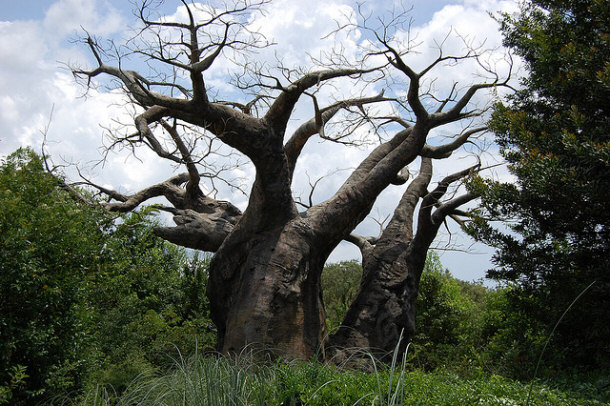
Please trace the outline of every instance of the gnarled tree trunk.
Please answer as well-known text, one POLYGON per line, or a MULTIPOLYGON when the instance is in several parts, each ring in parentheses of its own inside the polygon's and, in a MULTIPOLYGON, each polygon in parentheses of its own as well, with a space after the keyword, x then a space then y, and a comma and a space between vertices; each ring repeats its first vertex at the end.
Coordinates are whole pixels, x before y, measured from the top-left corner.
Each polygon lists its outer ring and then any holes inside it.
POLYGON ((428 250, 446 216, 454 214, 454 209, 477 196, 470 194, 466 194, 441 204, 440 200, 452 182, 462 178, 472 171, 474 167, 447 177, 431 192, 426 191, 432 176, 432 162, 430 158, 422 158, 420 173, 409 185, 386 228, 378 239, 372 240, 353 235, 349 239, 360 247, 363 258, 363 275, 359 289, 339 329, 331 338, 330 343, 340 360, 355 350, 365 349, 383 359, 396 350, 403 352, 415 332, 416 303, 421 275, 424 268, 428 250), (416 233, 412 231, 415 208, 420 204, 416 233))
MULTIPOLYGON (((283 357, 303 359, 311 358, 316 352, 324 353, 324 313, 321 298, 320 277, 325 262, 332 251, 369 212, 376 197, 395 178, 398 171, 417 156, 418 144, 422 145, 427 128, 399 132, 393 139, 377 148, 377 154, 371 154, 354 172, 335 196, 325 202, 315 206, 302 213, 296 213, 283 217, 278 207, 265 216, 266 208, 251 199, 250 206, 231 234, 227 236, 213 258, 210 271, 209 294, 213 319, 218 329, 218 348, 225 353, 236 353, 248 348, 280 353, 283 357), (386 160, 388 154, 396 156, 393 160, 386 160), (256 214, 249 210, 260 210, 256 214)), ((256 182, 262 182, 264 175, 260 172, 256 182)), ((254 190, 259 189, 261 184, 255 183, 254 190)), ((255 192, 253 196, 265 196, 255 192)))
POLYGON ((314 236, 307 222, 298 217, 284 225, 252 235, 247 235, 243 238, 230 236, 214 256, 211 266, 208 294, 210 300, 213 320, 218 329, 218 350, 224 353, 238 353, 244 350, 257 351, 261 349, 290 358, 307 359, 312 357, 322 341, 324 316, 320 288, 319 278, 324 262, 324 255, 316 250, 314 236))
MULTIPOLYGON (((436 97, 419 87, 423 77, 440 64, 476 57, 472 49, 457 57, 440 55, 418 73, 403 60, 407 53, 403 44, 396 43, 390 26, 372 36, 379 40, 378 49, 364 44, 361 56, 350 62, 345 55, 328 55, 329 66, 317 71, 281 66, 275 71, 261 72, 267 66, 244 62, 244 70, 255 79, 239 81, 234 90, 257 93, 248 104, 211 99, 203 76, 228 48, 240 52, 249 47, 256 49, 267 44, 259 34, 249 31, 253 11, 265 5, 266 1, 226 3, 210 17, 197 4, 183 1, 185 20, 149 19, 151 2, 142 2, 137 14, 141 17, 143 39, 148 33, 153 40, 148 46, 125 44, 136 47, 126 54, 141 57, 159 74, 149 80, 127 68, 127 58, 112 66, 104 61, 123 47, 106 52, 91 36, 85 39, 98 65, 93 70, 73 69, 73 74, 90 84, 97 75, 112 76, 141 112, 134 120, 136 134, 118 135, 112 142, 134 148, 144 145, 171 163, 185 167, 187 172, 128 196, 90 183, 115 201, 102 204, 110 211, 130 211, 152 198, 165 197, 172 207, 160 207, 174 215, 175 227, 159 227, 155 232, 164 239, 186 247, 213 252, 208 290, 213 320, 217 324, 219 351, 230 353, 262 348, 290 358, 310 358, 322 344, 324 317, 320 291, 320 273, 330 253, 368 215, 377 197, 389 184, 403 181, 399 173, 419 156, 443 158, 465 143, 473 132, 466 132, 445 145, 430 148, 425 141, 431 129, 481 114, 466 108, 478 90, 504 85, 494 73, 489 80, 458 91, 456 85, 443 96, 436 97), (401 125, 403 129, 371 152, 332 197, 299 213, 292 195, 291 185, 298 158, 308 140, 316 134, 329 141, 343 142, 343 135, 326 136, 324 126, 339 110, 353 107, 359 118, 353 122, 401 125), (247 209, 243 213, 232 204, 206 195, 200 184, 202 175, 199 171, 213 153, 212 140, 247 157, 257 170, 247 209), (399 76, 404 79, 404 89, 392 89, 393 97, 376 96, 345 99, 320 109, 316 97, 318 88, 335 79, 361 81, 364 95, 385 75, 395 87, 399 76), (289 136, 286 132, 296 104, 305 93, 313 99, 314 117, 289 136), (363 106, 376 102, 395 103, 393 111, 409 110, 407 119, 399 117, 372 117, 363 106), (208 139, 207 149, 198 150, 197 144, 208 139), (382 56, 382 66, 369 67, 382 56), (190 78, 188 84, 178 78, 190 78)), ((442 187, 424 196, 417 233, 412 240, 405 227, 426 184, 423 167, 418 181, 410 186, 388 229, 374 247, 367 241, 362 243, 365 273, 358 297, 334 343, 388 349, 396 342, 400 331, 413 332, 413 307, 420 275, 428 248, 442 219, 464 201, 452 200, 431 213, 432 205, 439 202, 442 187)), ((79 200, 87 200, 73 190, 79 200)))

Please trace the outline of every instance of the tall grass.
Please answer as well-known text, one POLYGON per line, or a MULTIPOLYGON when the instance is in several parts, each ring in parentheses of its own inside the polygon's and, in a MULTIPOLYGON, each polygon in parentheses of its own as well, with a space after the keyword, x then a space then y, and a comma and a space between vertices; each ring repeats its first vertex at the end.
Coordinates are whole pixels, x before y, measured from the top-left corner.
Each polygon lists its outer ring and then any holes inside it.
MULTIPOLYGON (((237 359, 198 356, 186 359, 180 358, 175 360, 175 369, 165 374, 142 376, 133 381, 123 394, 118 395, 108 388, 98 387, 76 402, 60 402, 64 405, 97 406, 143 405, 188 406, 209 405, 213 406, 268 405, 348 406, 357 405, 522 405, 527 397, 529 389, 527 385, 495 375, 482 375, 478 378, 465 379, 453 373, 442 371, 427 373, 417 370, 409 370, 405 355, 395 351, 392 361, 389 365, 379 363, 369 354, 373 372, 348 371, 314 362, 285 363, 281 362, 256 363, 246 356, 237 359)), ((531 387, 535 395, 529 400, 531 405, 606 405, 599 396, 583 398, 582 394, 577 395, 537 384, 531 387)))
POLYGON ((245 362, 237 363, 227 358, 221 357, 194 357, 187 360, 183 359, 176 360, 176 368, 170 373, 155 377, 141 377, 135 380, 118 400, 116 405, 162 405, 175 406, 182 405, 186 406, 229 405, 235 406, 246 405, 266 405, 268 400, 273 397, 269 390, 267 382, 274 381, 273 370, 267 367, 245 362))

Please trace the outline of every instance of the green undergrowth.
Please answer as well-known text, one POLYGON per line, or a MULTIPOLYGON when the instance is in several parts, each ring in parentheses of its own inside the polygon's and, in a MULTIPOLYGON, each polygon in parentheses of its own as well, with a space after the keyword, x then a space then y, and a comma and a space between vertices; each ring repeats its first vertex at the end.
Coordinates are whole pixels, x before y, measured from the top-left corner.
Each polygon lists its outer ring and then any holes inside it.
MULTIPOLYGON (((237 361, 219 357, 200 357, 187 360, 177 360, 175 368, 168 373, 143 375, 134 380, 121 395, 117 395, 111 387, 98 387, 91 390, 81 399, 57 399, 51 404, 92 406, 113 405, 284 405, 516 405, 525 405, 530 385, 499 376, 474 371, 467 376, 446 370, 427 372, 419 370, 411 370, 401 365, 373 365, 370 372, 346 370, 313 362, 279 362, 255 363, 242 360, 237 361)), ((593 385, 564 389, 539 382, 534 384, 529 405, 603 405, 610 401, 610 392, 593 385)))

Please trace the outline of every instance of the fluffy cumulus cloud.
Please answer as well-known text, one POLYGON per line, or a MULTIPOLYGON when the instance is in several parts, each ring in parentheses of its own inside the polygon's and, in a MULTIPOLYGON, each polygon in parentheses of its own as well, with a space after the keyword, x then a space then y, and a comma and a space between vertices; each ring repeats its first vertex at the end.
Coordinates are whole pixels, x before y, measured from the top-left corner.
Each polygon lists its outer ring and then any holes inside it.
MULTIPOLYGON (((20 146, 29 145, 39 150, 43 131, 49 123, 48 148, 54 158, 82 164, 101 159, 103 127, 116 128, 115 121, 132 123, 134 111, 125 108, 123 97, 118 91, 109 91, 101 87, 84 94, 84 89, 76 84, 66 64, 90 66, 93 62, 86 46, 72 41, 83 28, 91 35, 115 39, 128 38, 136 24, 124 0, 59 0, 50 4, 43 19, 26 21, 0 21, 0 155, 8 154, 20 146)), ((235 60, 257 62, 270 68, 279 62, 286 66, 311 68, 312 59, 323 60, 336 49, 349 60, 358 60, 362 45, 375 38, 359 29, 336 31, 337 27, 357 22, 357 4, 350 0, 313 0, 309 1, 275 0, 264 8, 264 12, 241 16, 244 27, 276 45, 251 53, 237 55, 225 52, 205 77, 220 97, 244 99, 228 83, 228 75, 239 73, 241 68, 231 63, 235 60)), ((399 32, 396 38, 421 43, 407 60, 417 67, 422 67, 438 56, 437 44, 444 40, 444 54, 462 54, 465 43, 491 50, 485 62, 505 73, 498 25, 487 12, 515 11, 517 2, 506 0, 444 0, 436 2, 415 2, 411 32, 399 32)), ((314 140, 306 148, 297 172, 295 193, 307 201, 311 183, 324 176, 313 196, 314 202, 328 198, 367 153, 369 147, 355 148, 314 140)), ((126 151, 109 156, 103 168, 90 166, 89 176, 98 183, 132 191, 170 176, 175 167, 161 165, 150 151, 140 151, 136 160, 126 151)), ((441 95, 456 82, 465 87, 484 74, 474 62, 462 69, 440 67, 433 72, 435 88, 441 95)), ((384 82, 355 86, 351 80, 338 80, 333 87, 321 88, 316 95, 323 105, 339 98, 375 94, 383 88, 384 82)), ((392 209, 404 189, 390 188, 373 210, 373 215, 383 219, 392 209)), ((313 99, 305 96, 298 105, 290 131, 313 116, 313 99)), ((189 17, 179 2, 165 2, 161 13, 153 17, 185 20, 189 17)), ((243 195, 232 189, 219 190, 219 198, 233 199, 243 208, 248 200, 243 195)), ((466 166, 473 161, 465 153, 460 160, 438 166, 439 172, 455 170, 456 166, 466 166)), ((343 245, 330 258, 334 260, 357 256, 357 252, 343 245)), ((377 234, 378 228, 376 221, 366 221, 358 230, 364 234, 377 234)), ((253 168, 246 166, 233 171, 234 176, 252 178, 253 168)), ((461 128, 453 128, 436 134, 438 141, 461 128)), ((199 13, 204 18, 210 11, 210 7, 202 6, 199 13)), ((381 12, 370 5, 363 12, 381 12)), ((368 139, 367 129, 357 136, 368 139)))
MULTIPOLYGON (((101 150, 103 127, 110 127, 115 120, 126 122, 131 120, 129 113, 124 107, 124 98, 120 93, 93 89, 89 91, 76 83, 67 66, 73 64, 86 67, 91 63, 86 49, 74 41, 84 34, 83 28, 92 36, 108 36, 121 35, 124 29, 127 16, 122 14, 109 1, 73 0, 61 0, 50 5, 42 21, 4 21, 0 22, 0 80, 0 155, 6 155, 21 146, 30 146, 39 152, 46 132, 48 149, 55 163, 77 163, 84 167, 91 167, 102 158, 101 150)), ((107 183, 117 183, 121 188, 139 187, 145 182, 159 180, 152 168, 133 170, 133 163, 123 157, 117 158, 113 156, 105 167, 103 180, 107 183)), ((92 177, 97 180, 100 174, 92 171, 92 177)))
POLYGON ((66 35, 72 34, 75 31, 85 27, 91 34, 106 35, 113 34, 124 28, 125 20, 121 14, 110 2, 101 0, 59 0, 51 5, 47 11, 43 24, 45 30, 49 33, 53 33, 54 37, 59 39, 66 35))
MULTIPOLYGON (((4 154, 23 145, 40 145, 40 131, 44 129, 50 118, 51 111, 54 110, 54 124, 65 131, 67 142, 74 142, 70 135, 74 133, 76 139, 84 137, 78 129, 94 123, 86 120, 91 116, 95 119, 105 119, 103 112, 112 97, 102 95, 83 104, 83 99, 79 99, 83 89, 77 90, 71 76, 58 61, 60 55, 66 57, 83 56, 67 40, 75 31, 84 17, 89 12, 95 16, 96 24, 92 26, 92 33, 105 32, 118 27, 118 17, 102 14, 93 8, 95 1, 67 1, 63 0, 54 4, 49 8, 44 21, 0 21, 0 57, 4 61, 0 66, 0 80, 2 111, 2 119, 0 137, 0 152, 4 154), (75 117, 74 111, 88 110, 83 116, 75 117)), ((84 22, 91 22, 93 17, 88 17, 84 22)), ((94 132, 99 122, 92 127, 94 132)))
POLYGON ((33 105, 38 103, 34 95, 44 92, 48 77, 45 61, 48 56, 48 50, 40 40, 43 36, 43 32, 38 25, 32 22, 0 22, 0 56, 4 62, 0 66, 0 86, 3 95, 0 97, 2 121, 2 131, 0 135, 0 140, 3 150, 16 147, 27 140, 26 131, 33 124, 39 124, 41 112, 33 105))

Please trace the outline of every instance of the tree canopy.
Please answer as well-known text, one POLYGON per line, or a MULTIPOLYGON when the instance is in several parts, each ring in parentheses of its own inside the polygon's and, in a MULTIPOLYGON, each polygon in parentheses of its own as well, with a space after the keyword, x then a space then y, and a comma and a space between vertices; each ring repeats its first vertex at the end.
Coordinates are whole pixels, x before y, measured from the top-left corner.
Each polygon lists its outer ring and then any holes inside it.
POLYGON ((509 221, 511 233, 499 232, 479 222, 477 235, 500 249, 494 259, 498 267, 488 273, 492 277, 517 284, 515 303, 543 335, 555 323, 577 295, 590 284, 594 283, 559 327, 555 353, 567 363, 595 365, 610 360, 608 298, 610 279, 608 253, 610 237, 610 117, 610 6, 606 1, 578 0, 574 1, 527 1, 517 16, 505 15, 501 23, 506 45, 523 58, 528 69, 521 88, 503 104, 497 105, 490 123, 516 183, 492 183, 482 188, 487 215, 509 221))

